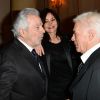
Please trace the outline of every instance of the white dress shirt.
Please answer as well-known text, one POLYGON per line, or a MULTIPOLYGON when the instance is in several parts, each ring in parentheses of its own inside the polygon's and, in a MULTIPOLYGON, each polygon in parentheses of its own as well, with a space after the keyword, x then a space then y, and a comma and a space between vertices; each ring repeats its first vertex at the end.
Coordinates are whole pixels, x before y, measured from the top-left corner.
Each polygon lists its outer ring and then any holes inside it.
POLYGON ((25 43, 25 42, 18 38, 19 41, 31 52, 32 52, 33 48, 25 43))
POLYGON ((100 47, 100 43, 97 44, 90 49, 84 53, 81 57, 82 62, 85 63, 92 53, 100 47))

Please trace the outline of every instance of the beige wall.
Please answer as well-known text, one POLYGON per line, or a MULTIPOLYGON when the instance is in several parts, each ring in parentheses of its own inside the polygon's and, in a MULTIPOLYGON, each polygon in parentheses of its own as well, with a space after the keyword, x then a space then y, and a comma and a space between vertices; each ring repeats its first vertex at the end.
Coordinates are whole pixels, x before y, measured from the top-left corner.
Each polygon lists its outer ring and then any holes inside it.
MULTIPOLYGON (((71 22, 74 16, 83 12, 88 11, 93 11, 95 10, 100 11, 100 0, 65 0, 65 4, 59 8, 59 12, 58 13, 61 19, 62 23, 63 30, 64 28, 65 30, 63 31, 68 31, 69 33, 71 29, 72 32, 72 24, 71 22)), ((11 14, 14 10, 15 11, 19 10, 18 11, 26 7, 34 7, 40 10, 44 8, 44 7, 48 7, 48 0, 5 0, 0 0, 0 32, 1 34, 1 29, 2 23, 4 20, 4 19, 7 15, 11 11, 11 14), (11 1, 11 9, 10 8, 10 1, 11 1)), ((5 28, 8 27, 8 30, 9 28, 9 24, 8 23, 10 23, 10 19, 9 22, 8 21, 5 25, 4 30, 7 30, 3 32, 6 33, 8 32, 9 31, 5 28), (8 26, 6 25, 8 24, 8 25, 8 26)), ((10 35, 6 36, 8 37, 10 35)), ((6 35, 8 34, 6 34, 4 34, 6 35)), ((0 40, 1 42, 1 38, 0 40)))
POLYGON ((87 11, 96 11, 94 10, 100 11, 100 1, 98 0, 80 0, 79 3, 79 13, 87 11))
MULTIPOLYGON (((100 8, 100 0, 65 0, 65 4, 64 5, 60 7, 59 14, 59 15, 61 19, 62 20, 74 15, 76 15, 83 12, 93 10, 98 10, 99 12, 100 8)), ((11 0, 12 8, 12 10, 20 10, 26 7, 34 7, 38 9, 41 9, 48 6, 48 0, 11 0)))
POLYGON ((1 27, 5 17, 10 13, 10 0, 0 0, 0 45, 1 43, 1 27))
POLYGON ((12 8, 11 6, 12 10, 20 10, 26 7, 36 7, 36 0, 11 0, 11 2, 12 8))
POLYGON ((34 7, 38 9, 42 9, 46 4, 47 6, 47 0, 44 2, 44 0, 11 0, 11 3, 12 7, 11 7, 13 11, 16 10, 20 10, 27 7, 34 7))
MULTIPOLYGON (((0 0, 0 26, 1 28, 1 24, 4 18, 5 16, 6 18, 6 16, 10 11, 10 0, 0 0)), ((0 31, 1 33, 1 29, 0 27, 0 31)))
POLYGON ((94 10, 100 11, 100 0, 65 0, 65 6, 64 4, 61 8, 60 6, 60 14, 59 14, 62 20, 71 16, 79 14, 83 12, 90 11, 96 11, 94 10))

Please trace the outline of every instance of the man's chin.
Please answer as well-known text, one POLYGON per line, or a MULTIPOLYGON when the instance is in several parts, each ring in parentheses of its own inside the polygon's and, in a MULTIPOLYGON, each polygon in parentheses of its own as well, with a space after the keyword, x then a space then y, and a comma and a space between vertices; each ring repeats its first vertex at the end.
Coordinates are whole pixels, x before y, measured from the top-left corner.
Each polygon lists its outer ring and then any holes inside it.
POLYGON ((38 44, 37 42, 37 46, 41 45, 41 40, 38 44))

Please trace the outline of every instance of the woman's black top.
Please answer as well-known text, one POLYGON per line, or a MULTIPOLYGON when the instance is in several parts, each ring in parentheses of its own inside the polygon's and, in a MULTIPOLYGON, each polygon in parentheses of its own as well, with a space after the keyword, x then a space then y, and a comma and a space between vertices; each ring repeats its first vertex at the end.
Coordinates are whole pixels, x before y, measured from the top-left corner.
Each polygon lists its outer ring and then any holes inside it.
POLYGON ((47 64, 48 66, 47 70, 49 71, 47 71, 48 77, 48 100, 65 100, 65 99, 69 93, 68 92, 68 88, 71 83, 72 79, 73 79, 74 69, 75 68, 77 67, 76 58, 71 51, 74 51, 70 49, 72 49, 69 41, 67 41, 67 39, 62 38, 60 43, 55 44, 48 41, 47 40, 44 44, 44 47, 46 55, 47 64), (72 61, 73 59, 73 63, 72 61), (73 66, 74 64, 74 68, 73 66))

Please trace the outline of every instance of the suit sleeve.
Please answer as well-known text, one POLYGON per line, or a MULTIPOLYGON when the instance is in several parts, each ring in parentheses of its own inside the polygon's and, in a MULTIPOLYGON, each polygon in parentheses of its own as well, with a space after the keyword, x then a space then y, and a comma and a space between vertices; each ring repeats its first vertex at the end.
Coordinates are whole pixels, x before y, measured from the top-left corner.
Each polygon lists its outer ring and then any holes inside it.
POLYGON ((14 68, 14 63, 13 65, 14 61, 9 58, 9 59, 5 57, 4 60, 2 56, 2 59, 0 62, 0 100, 8 100, 9 97, 10 99, 10 93, 14 83, 16 80, 16 75, 17 77, 16 70, 14 68))
POLYGON ((90 80, 87 91, 87 100, 100 100, 100 61, 96 63, 95 63, 93 67, 93 72, 92 72, 90 80))

